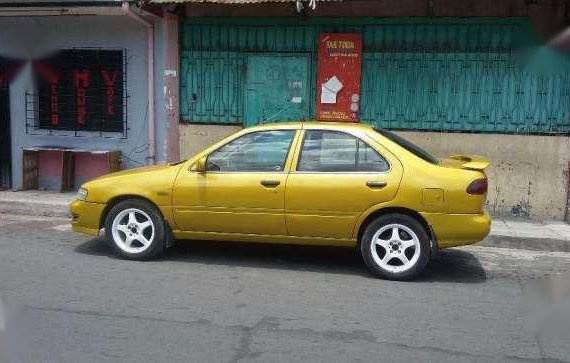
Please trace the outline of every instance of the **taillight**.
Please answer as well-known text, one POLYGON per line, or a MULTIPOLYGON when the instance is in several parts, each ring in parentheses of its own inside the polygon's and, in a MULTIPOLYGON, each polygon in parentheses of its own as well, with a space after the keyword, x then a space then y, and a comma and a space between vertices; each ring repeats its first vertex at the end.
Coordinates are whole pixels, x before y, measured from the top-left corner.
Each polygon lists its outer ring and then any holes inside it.
POLYGON ((466 190, 467 194, 478 195, 482 195, 486 193, 487 193, 488 187, 488 183, 487 178, 481 178, 483 179, 479 179, 475 180, 469 184, 466 190))

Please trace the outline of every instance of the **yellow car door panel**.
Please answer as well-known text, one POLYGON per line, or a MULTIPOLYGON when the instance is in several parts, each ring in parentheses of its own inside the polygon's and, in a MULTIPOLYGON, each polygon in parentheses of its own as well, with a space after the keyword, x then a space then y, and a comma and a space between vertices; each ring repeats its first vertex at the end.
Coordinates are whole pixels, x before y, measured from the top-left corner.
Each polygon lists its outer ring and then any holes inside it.
POLYGON ((191 231, 230 233, 271 234, 285 235, 285 231, 283 199, 286 174, 268 173, 208 173, 190 172, 179 180, 174 192, 176 203, 174 210, 176 221, 182 230, 191 231), (265 186, 261 183, 265 181, 271 181, 279 185, 271 186, 265 186))
POLYGON ((206 165, 207 170, 182 172, 177 179, 173 191, 173 208, 178 228, 183 231, 275 235, 286 235, 284 208, 284 194, 287 176, 289 150, 293 142, 296 130, 273 130, 262 132, 256 132, 244 135, 219 148, 208 155, 206 165))
POLYGON ((344 239, 352 238, 352 233, 356 222, 364 211, 375 205, 392 200, 396 195, 402 175, 402 166, 392 154, 378 146, 374 148, 356 136, 335 131, 319 130, 306 130, 300 148, 296 170, 290 173, 285 194, 287 232, 292 236, 309 236, 344 239))

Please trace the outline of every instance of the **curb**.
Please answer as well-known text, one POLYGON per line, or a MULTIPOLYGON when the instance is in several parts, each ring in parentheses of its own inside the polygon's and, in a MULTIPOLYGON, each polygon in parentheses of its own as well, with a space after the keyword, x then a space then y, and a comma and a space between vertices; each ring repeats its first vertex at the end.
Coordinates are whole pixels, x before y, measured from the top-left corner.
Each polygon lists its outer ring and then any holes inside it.
POLYGON ((514 237, 498 235, 490 235, 482 241, 476 244, 477 246, 505 248, 540 251, 555 252, 570 252, 570 240, 546 238, 522 237, 514 237))
POLYGON ((62 217, 69 218, 70 216, 67 204, 50 204, 31 202, 5 201, 0 201, 0 213, 20 215, 40 216, 45 217, 62 217))

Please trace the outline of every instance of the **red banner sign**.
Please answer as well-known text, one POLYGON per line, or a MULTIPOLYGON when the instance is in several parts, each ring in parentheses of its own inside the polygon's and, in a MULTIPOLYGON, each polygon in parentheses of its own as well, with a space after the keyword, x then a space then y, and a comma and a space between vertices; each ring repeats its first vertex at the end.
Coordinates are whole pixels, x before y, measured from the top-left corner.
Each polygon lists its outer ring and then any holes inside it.
POLYGON ((321 121, 336 121, 357 122, 360 110, 360 99, 362 44, 361 34, 356 33, 322 33, 319 37, 318 64, 317 89, 317 119, 321 121))

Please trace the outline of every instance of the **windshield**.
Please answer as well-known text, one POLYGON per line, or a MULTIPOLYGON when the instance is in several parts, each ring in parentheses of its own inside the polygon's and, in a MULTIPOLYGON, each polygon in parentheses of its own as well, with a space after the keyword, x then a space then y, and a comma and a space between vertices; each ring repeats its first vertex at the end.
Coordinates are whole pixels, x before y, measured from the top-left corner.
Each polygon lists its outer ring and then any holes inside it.
POLYGON ((378 128, 374 128, 374 130, 383 136, 396 143, 408 151, 412 153, 418 157, 432 164, 439 164, 439 160, 418 146, 405 139, 398 135, 390 131, 384 129, 378 128))

